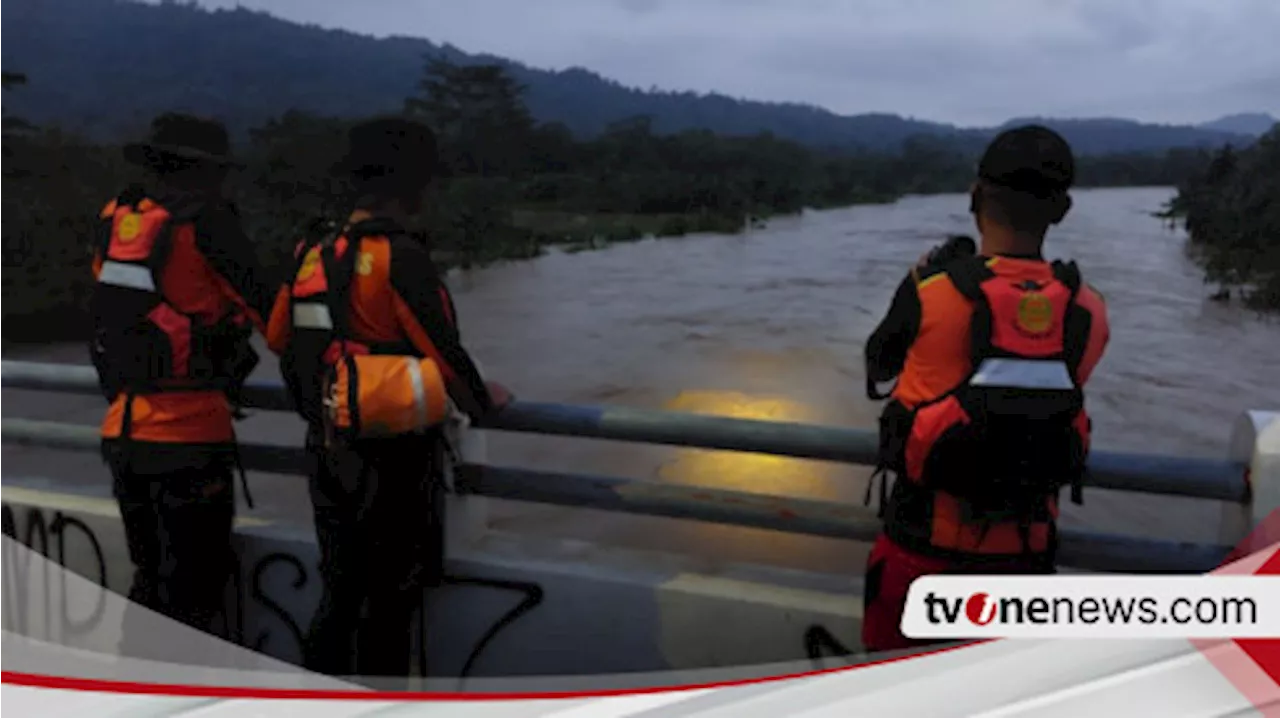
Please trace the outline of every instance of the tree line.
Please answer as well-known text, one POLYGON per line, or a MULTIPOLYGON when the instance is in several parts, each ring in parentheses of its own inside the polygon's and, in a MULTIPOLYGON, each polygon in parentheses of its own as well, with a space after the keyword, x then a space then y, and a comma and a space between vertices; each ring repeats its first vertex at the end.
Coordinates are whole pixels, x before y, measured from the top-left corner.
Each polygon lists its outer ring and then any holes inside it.
MULTIPOLYGON (((500 65, 456 65, 439 56, 429 58, 415 94, 404 101, 403 113, 424 120, 439 132, 445 176, 423 224, 444 264, 471 267, 497 260, 532 257, 557 244, 570 251, 651 236, 678 236, 694 232, 740 232, 775 216, 816 208, 891 201, 903 195, 964 190, 981 146, 933 136, 912 137, 899 152, 812 148, 768 134, 725 136, 702 130, 665 134, 656 131, 649 116, 616 122, 591 139, 580 139, 561 123, 536 123, 524 101, 524 88, 500 65)), ((42 341, 83 334, 85 302, 90 288, 90 246, 98 208, 129 182, 140 180, 137 169, 124 163, 117 146, 92 142, 52 126, 38 127, 8 116, 4 124, 3 264, 4 339, 42 341)), ((328 170, 341 156, 351 119, 291 111, 252 130, 236 152, 247 167, 233 177, 231 191, 266 267, 282 279, 292 245, 314 219, 339 217, 349 206, 351 190, 328 170)), ((1208 160, 1207 150, 1186 149, 1161 153, 1087 156, 1079 160, 1082 185, 1175 185, 1208 160)), ((6 74, 5 92, 24 92, 22 75, 6 74)))
POLYGON ((1180 184, 1178 193, 1163 214, 1172 220, 1181 219, 1187 231, 1193 256, 1204 266, 1206 281, 1220 284, 1228 292, 1235 288, 1250 305, 1261 309, 1280 310, 1280 127, 1279 123, 1254 144, 1242 150, 1228 146, 1221 149, 1204 165, 1180 184))

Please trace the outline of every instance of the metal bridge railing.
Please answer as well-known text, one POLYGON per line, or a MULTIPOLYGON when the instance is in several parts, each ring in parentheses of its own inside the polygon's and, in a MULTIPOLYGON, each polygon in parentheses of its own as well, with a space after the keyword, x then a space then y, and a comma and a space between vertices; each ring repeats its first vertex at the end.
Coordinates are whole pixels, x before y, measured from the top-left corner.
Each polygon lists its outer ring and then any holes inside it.
MULTIPOLYGON (((863 541, 873 539, 881 526, 872 509, 848 504, 620 478, 538 471, 490 465, 468 465, 460 470, 456 489, 462 494, 688 519, 863 541)), ((874 432, 846 428, 740 419, 616 407, 589 407, 516 401, 483 429, 740 451, 868 465, 874 462, 877 442, 874 432)), ((1231 461, 1095 451, 1091 453, 1089 486, 1116 490, 1183 496, 1238 503, 1249 500, 1244 466, 1231 461)), ((1177 542, 1063 529, 1060 563, 1089 570, 1143 572, 1203 572, 1217 566, 1231 547, 1177 542)), ((81 394, 100 392, 92 366, 5 361, 0 370, 4 387, 81 394)), ((98 450, 99 440, 96 427, 3 418, 3 440, 71 450, 98 450)), ((242 443, 245 468, 294 475, 304 464, 301 448, 242 443)), ((252 408, 287 411, 292 408, 280 383, 253 382, 246 388, 245 401, 252 408)))

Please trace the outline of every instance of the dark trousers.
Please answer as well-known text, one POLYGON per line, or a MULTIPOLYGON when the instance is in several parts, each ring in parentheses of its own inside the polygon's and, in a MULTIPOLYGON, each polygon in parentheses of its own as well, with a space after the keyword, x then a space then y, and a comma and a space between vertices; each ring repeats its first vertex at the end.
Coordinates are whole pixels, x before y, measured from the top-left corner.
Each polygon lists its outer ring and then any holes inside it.
MULTIPOLYGON (((113 476, 113 489, 121 512, 128 548, 135 570, 129 596, 133 602, 206 632, 225 629, 225 592, 235 564, 231 541, 234 507, 233 459, 229 448, 132 442, 127 451, 113 442, 104 442, 104 456, 113 476)), ((182 646, 172 645, 174 638, 154 635, 154 624, 134 611, 125 614, 121 650, 126 655, 198 663, 199 655, 183 655, 182 646)))
POLYGON ((325 453, 313 433, 307 443, 314 462, 311 473, 311 489, 318 543, 321 554, 322 597, 309 634, 306 661, 307 668, 332 675, 386 676, 407 677, 411 669, 412 627, 414 616, 423 606, 425 589, 440 584, 443 568, 443 496, 441 444, 435 435, 359 441, 348 450, 325 453))
POLYGON ((863 648, 869 652, 893 651, 950 642, 950 639, 924 639, 907 637, 901 629, 909 588, 914 580, 924 576, 942 574, 988 574, 1039 575, 1056 573, 1052 554, 1040 554, 1003 560, 984 560, 980 557, 965 561, 923 555, 901 546, 881 533, 874 544, 868 559, 864 582, 864 603, 862 633, 863 648))

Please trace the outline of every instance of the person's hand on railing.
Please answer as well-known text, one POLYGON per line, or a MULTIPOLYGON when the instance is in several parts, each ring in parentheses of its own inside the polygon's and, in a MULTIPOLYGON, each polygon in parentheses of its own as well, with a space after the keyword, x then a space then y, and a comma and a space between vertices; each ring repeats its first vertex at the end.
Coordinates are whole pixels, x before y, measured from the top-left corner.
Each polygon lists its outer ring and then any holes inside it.
POLYGON ((893 390, 897 387, 896 378, 889 381, 893 382, 887 390, 881 391, 877 382, 868 376, 865 382, 865 389, 867 398, 872 401, 881 401, 891 398, 893 390))
POLYGON ((486 387, 492 400, 494 413, 501 411, 514 400, 512 393, 503 385, 494 381, 486 381, 486 387))

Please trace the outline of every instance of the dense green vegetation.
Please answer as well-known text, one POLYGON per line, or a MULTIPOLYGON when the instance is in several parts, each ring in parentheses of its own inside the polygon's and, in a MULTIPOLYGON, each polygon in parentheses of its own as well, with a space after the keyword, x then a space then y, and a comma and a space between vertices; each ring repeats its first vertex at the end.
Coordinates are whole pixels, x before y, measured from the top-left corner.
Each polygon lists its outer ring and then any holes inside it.
POLYGON ((1166 217, 1182 219, 1190 237, 1190 248, 1205 268, 1206 280, 1230 288, 1238 288, 1250 304, 1260 308, 1280 311, 1280 124, 1276 126, 1255 144, 1243 150, 1224 147, 1198 172, 1181 184, 1178 194, 1170 204, 1166 217))
MULTIPOLYGON (((117 152, 89 144, 55 129, 34 128, 19 118, 4 117, 2 216, 3 250, 4 340, 25 335, 39 336, 41 327, 67 327, 81 323, 81 308, 87 296, 91 257, 85 239, 91 235, 95 216, 94 208, 104 204, 101 188, 119 185, 125 180, 117 152)), ((18 91, 10 88, 24 84, 24 77, 6 72, 3 77, 5 94, 18 91)))
MULTIPOLYGON (((769 136, 725 137, 702 131, 660 136, 652 131, 648 117, 616 123, 591 140, 578 140, 563 124, 536 124, 522 99, 523 88, 498 66, 460 66, 431 57, 416 94, 404 101, 403 112, 428 122, 440 134, 442 158, 448 174, 432 216, 424 218, 438 247, 464 265, 535 254, 548 244, 593 244, 702 231, 738 232, 754 220, 802 209, 895 199, 906 188, 921 184, 912 173, 884 171, 902 158, 822 155, 799 145, 769 136)), ((245 151, 250 167, 241 181, 241 199, 254 230, 272 255, 290 245, 298 227, 316 215, 337 212, 347 200, 345 188, 326 171, 339 158, 348 121, 293 111, 252 131, 245 151)))
MULTIPOLYGON (((704 129, 723 135, 752 135, 763 132, 820 149, 831 147, 897 152, 908 138, 927 133, 981 146, 997 128, 971 130, 884 113, 843 116, 812 106, 758 102, 717 95, 628 88, 580 67, 546 72, 498 57, 469 54, 453 47, 407 36, 380 39, 292 23, 246 9, 207 11, 190 2, 141 3, 124 0, 7 0, 1 56, 5 66, 28 72, 33 84, 20 96, 6 98, 12 110, 40 124, 54 124, 99 140, 115 140, 140 133, 153 115, 173 108, 222 117, 239 137, 294 108, 322 116, 351 117, 399 109, 404 96, 414 93, 423 57, 440 55, 456 64, 498 64, 528 89, 525 100, 538 122, 561 123, 578 138, 596 137, 614 123, 638 116, 651 116, 654 133, 665 134, 704 129)), ((1081 154, 1163 151, 1174 147, 1213 146, 1250 139, 1199 127, 1154 125, 1116 119, 1050 120, 1044 121, 1061 131, 1081 154)))

